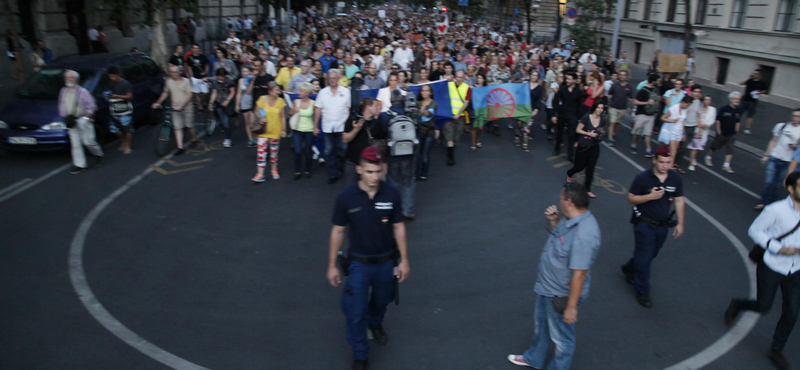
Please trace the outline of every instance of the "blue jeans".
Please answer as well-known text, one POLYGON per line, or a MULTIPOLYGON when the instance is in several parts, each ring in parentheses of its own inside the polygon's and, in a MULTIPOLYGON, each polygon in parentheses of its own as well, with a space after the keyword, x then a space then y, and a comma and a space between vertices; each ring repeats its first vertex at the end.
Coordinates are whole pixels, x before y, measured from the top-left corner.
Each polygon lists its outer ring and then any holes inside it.
POLYGON ((551 347, 551 343, 555 343, 555 353, 547 369, 552 370, 568 370, 570 366, 574 352, 576 340, 575 333, 575 324, 568 325, 563 322, 563 314, 556 312, 553 306, 551 297, 538 295, 534 317, 535 323, 534 337, 530 348, 523 353, 523 358, 528 365, 538 369, 545 369, 545 362, 551 347))
POLYGON ((410 156, 412 158, 400 159, 391 158, 389 162, 389 166, 387 179, 389 183, 397 188, 401 196, 402 204, 402 211, 404 215, 413 214, 414 199, 415 195, 414 158, 410 156))
POLYGON ((649 294, 650 290, 650 268, 652 260, 657 256, 667 238, 669 232, 669 228, 665 226, 661 227, 653 227, 644 222, 634 225, 635 248, 633 257, 629 261, 623 268, 626 274, 633 274, 635 283, 634 286, 637 292, 645 294, 649 294))
POLYGON ((790 162, 783 161, 771 156, 770 157, 766 165, 765 174, 765 178, 763 186, 761 202, 762 204, 767 205, 775 201, 776 195, 780 186, 782 186, 784 177, 790 162))
POLYGON ((357 262, 352 262, 349 267, 349 275, 346 281, 342 298, 342 306, 346 319, 346 333, 347 339, 354 353, 354 358, 360 360, 367 360, 368 349, 367 325, 377 326, 382 324, 387 307, 394 299, 394 260, 389 260, 379 264, 365 264, 357 262), (370 286, 372 289, 370 298, 370 286))
POLYGON ((307 132, 293 131, 294 151, 294 160, 296 173, 305 172, 311 172, 312 152, 312 148, 314 136, 312 132, 307 132), (302 165, 304 161, 305 163, 304 171, 302 165))
POLYGON ((230 125, 230 120, 225 108, 221 104, 217 104, 215 111, 221 127, 224 129, 226 139, 231 139, 232 135, 232 129, 230 125))
POLYGON ((430 162, 430 152, 435 142, 435 137, 422 137, 420 141, 419 155, 417 155, 416 174, 417 177, 428 177, 430 162))
POLYGON ((337 163, 337 157, 343 157, 346 147, 342 140, 342 132, 337 133, 324 133, 325 144, 324 151, 325 159, 328 171, 329 178, 339 178, 339 171, 337 163))

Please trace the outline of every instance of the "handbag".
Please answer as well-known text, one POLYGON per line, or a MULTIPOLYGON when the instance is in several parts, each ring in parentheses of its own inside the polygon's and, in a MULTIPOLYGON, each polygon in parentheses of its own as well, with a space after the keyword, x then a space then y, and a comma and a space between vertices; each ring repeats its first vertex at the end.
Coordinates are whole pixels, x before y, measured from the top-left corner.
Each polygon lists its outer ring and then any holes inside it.
MULTIPOLYGON (((77 122, 78 118, 76 115, 70 114, 65 117, 64 118, 64 122, 67 128, 73 128, 77 126, 77 122)), ((77 113, 78 104, 79 96, 78 97, 79 92, 76 88, 75 105, 75 107, 74 112, 77 113)))
POLYGON ((290 117, 289 121, 289 125, 292 130, 297 130, 297 128, 299 121, 299 109, 298 112, 297 112, 290 117))
MULTIPOLYGON (((766 249, 755 243, 748 256, 753 262, 757 263, 762 262, 765 254, 766 249)), ((786 237, 794 233, 800 226, 800 221, 791 230, 777 238, 778 241, 780 241, 786 237)))

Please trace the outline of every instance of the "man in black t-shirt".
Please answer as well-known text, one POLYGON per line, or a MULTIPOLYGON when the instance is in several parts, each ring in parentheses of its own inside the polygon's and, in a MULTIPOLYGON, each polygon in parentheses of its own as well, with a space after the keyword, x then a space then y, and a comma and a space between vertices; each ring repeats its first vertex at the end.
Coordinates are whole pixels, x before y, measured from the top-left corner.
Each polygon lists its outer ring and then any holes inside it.
POLYGON ((192 86, 192 92, 195 97, 198 110, 203 111, 209 91, 208 86, 204 80, 207 75, 210 65, 206 56, 202 53, 198 44, 194 44, 192 47, 192 55, 189 56, 187 60, 188 66, 185 71, 190 78, 192 86))
POLYGON ((106 92, 108 101, 111 120, 110 121, 109 131, 118 136, 121 140, 120 150, 125 154, 131 154, 131 142, 133 130, 132 118, 133 110, 132 101, 133 97, 132 86, 127 80, 122 79, 118 66, 110 66, 107 72, 109 80, 109 91, 106 92))
POLYGON ((761 78, 761 69, 757 69, 750 75, 749 79, 740 83, 741 84, 745 85, 745 92, 741 99, 741 106, 739 107, 742 112, 747 114, 746 126, 742 133, 751 134, 751 130, 756 109, 757 104, 761 94, 767 94, 767 85, 761 78))
POLYGON ((735 91, 729 94, 729 104, 717 110, 716 125, 717 135, 706 156, 705 163, 709 167, 713 166, 712 159, 713 152, 724 146, 726 150, 725 155, 725 161, 723 165, 722 170, 729 173, 734 173, 730 166, 733 155, 734 146, 736 139, 736 135, 741 127, 741 110, 738 106, 740 101, 741 95, 739 92, 735 91))
POLYGON ((174 49, 174 53, 170 57, 168 64, 176 66, 179 68, 181 75, 185 76, 186 74, 184 70, 184 62, 183 57, 184 51, 182 45, 175 45, 174 49))
POLYGON ((253 88, 253 99, 254 105, 261 96, 267 95, 267 91, 270 83, 274 81, 274 77, 266 72, 263 60, 257 57, 251 63, 253 70, 256 75, 254 82, 255 84, 253 88))
POLYGON ((386 139, 386 134, 379 117, 381 105, 377 99, 370 97, 365 97, 362 102, 362 117, 351 116, 345 124, 345 130, 342 136, 342 141, 347 144, 345 155, 346 161, 344 174, 345 180, 345 184, 352 184, 358 182, 359 176, 356 171, 356 167, 359 162, 359 157, 361 153, 367 146, 374 145, 371 141, 379 141, 384 142, 386 139), (373 140, 369 140, 371 135, 373 140))

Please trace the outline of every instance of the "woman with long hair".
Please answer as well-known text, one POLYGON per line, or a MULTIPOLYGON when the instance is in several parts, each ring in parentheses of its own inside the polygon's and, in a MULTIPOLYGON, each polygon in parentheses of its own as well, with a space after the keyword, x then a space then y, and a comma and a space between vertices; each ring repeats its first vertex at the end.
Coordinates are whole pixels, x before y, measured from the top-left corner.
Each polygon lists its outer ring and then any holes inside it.
POLYGON ((268 151, 269 153, 272 178, 276 180, 280 178, 277 167, 280 142, 281 137, 286 137, 286 105, 281 95, 281 89, 273 80, 270 84, 267 90, 267 95, 261 96, 256 104, 258 112, 257 117, 265 126, 265 132, 258 137, 257 174, 252 179, 253 182, 260 183, 265 181, 264 173, 266 165, 266 159, 268 151))
POLYGON ((595 167, 599 158, 601 137, 607 124, 606 119, 602 116, 605 106, 602 101, 597 100, 590 109, 588 114, 582 117, 579 121, 575 132, 579 136, 578 145, 575 156, 574 166, 567 173, 567 182, 571 184, 573 175, 586 169, 584 184, 591 199, 597 197, 591 190, 595 167))
POLYGON ((538 114, 541 102, 544 95, 544 89, 541 85, 540 75, 537 70, 533 69, 530 72, 529 86, 531 99, 531 104, 532 114, 528 123, 517 119, 517 128, 515 134, 515 145, 519 146, 521 140, 523 149, 526 153, 530 151, 528 143, 532 135, 532 128, 535 116, 538 114))
POLYGON ((313 85, 307 82, 303 82, 298 86, 299 98, 294 100, 290 115, 298 114, 298 120, 297 125, 293 132, 295 165, 294 181, 300 179, 303 171, 307 178, 311 178, 312 149, 314 137, 313 134, 314 101, 309 98, 314 89, 313 85))
MULTIPOLYGON (((693 100, 691 96, 684 96, 682 100, 668 109, 661 118, 663 123, 659 133, 658 141, 663 143, 669 145, 671 153, 676 153, 684 135, 684 122, 687 116, 687 111, 693 100)), ((673 170, 680 173, 686 173, 679 166, 673 154, 672 158, 673 166, 673 170)))
POLYGON ((425 181, 428 177, 430 152, 435 140, 436 130, 434 119, 436 110, 438 105, 433 98, 433 91, 430 85, 421 85, 418 100, 420 119, 419 126, 420 154, 417 159, 416 174, 418 180, 425 181))
POLYGON ((598 71, 594 71, 587 78, 587 82, 585 86, 586 97, 583 104, 579 110, 579 117, 583 117, 590 108, 594 106, 595 101, 601 99, 604 93, 603 79, 598 71))
MULTIPOLYGON (((471 149, 476 150, 482 147, 482 145, 480 141, 480 137, 483 131, 484 127, 486 123, 486 119, 481 117, 476 116, 472 123, 471 122, 472 128, 470 131, 471 137, 471 149)), ((480 87, 487 86, 487 81, 485 76, 479 73, 476 77, 475 87, 480 87)))
POLYGON ((251 73, 251 68, 244 66, 242 68, 242 78, 239 80, 236 98, 235 107, 236 112, 241 114, 242 119, 243 118, 248 139, 247 147, 256 147, 256 142, 253 138, 253 134, 251 128, 254 119, 253 114, 253 92, 255 75, 251 73))

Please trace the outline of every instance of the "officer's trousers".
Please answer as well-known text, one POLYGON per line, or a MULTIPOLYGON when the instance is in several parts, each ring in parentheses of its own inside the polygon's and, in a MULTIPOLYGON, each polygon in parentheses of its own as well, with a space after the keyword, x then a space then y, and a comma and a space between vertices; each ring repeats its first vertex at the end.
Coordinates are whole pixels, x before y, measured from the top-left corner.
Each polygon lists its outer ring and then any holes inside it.
POLYGON ((644 222, 634 225, 635 247, 633 256, 624 267, 625 273, 632 273, 634 277, 636 291, 645 294, 649 294, 650 290, 650 268, 652 260, 657 256, 665 241, 669 232, 669 228, 665 226, 659 227, 653 227, 644 222))
POLYGON ((355 359, 366 360, 368 352, 367 325, 377 326, 381 325, 388 305, 394 298, 395 291, 394 280, 394 261, 390 259, 380 264, 366 264, 353 261, 349 267, 349 273, 345 286, 342 298, 342 308, 346 317, 346 334, 348 342, 353 350, 355 359))

